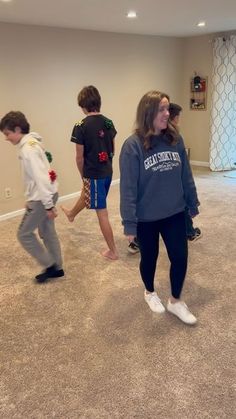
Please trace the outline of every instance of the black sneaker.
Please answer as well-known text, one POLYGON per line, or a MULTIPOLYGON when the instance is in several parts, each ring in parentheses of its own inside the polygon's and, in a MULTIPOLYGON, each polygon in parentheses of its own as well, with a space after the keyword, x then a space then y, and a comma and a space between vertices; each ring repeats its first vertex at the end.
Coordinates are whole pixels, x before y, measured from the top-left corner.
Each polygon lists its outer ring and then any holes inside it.
POLYGON ((129 243, 128 248, 129 253, 134 254, 138 253, 139 251, 139 247, 136 236, 133 241, 129 243))
POLYGON ((191 241, 195 241, 202 237, 202 234, 200 229, 199 228, 195 228, 194 230, 194 234, 192 236, 188 236, 188 240, 191 241))
POLYGON ((36 275, 35 279, 37 283, 41 283, 45 282, 49 279, 52 278, 56 278, 64 276, 64 270, 62 269, 57 269, 56 265, 53 265, 49 267, 44 271, 40 274, 36 275))

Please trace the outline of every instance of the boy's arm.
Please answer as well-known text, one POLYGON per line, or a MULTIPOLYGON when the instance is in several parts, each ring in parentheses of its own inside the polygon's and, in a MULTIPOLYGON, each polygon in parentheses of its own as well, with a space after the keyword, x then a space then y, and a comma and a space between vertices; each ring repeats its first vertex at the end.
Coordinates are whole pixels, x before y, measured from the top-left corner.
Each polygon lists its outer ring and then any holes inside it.
POLYGON ((200 203, 198 199, 196 187, 193 176, 190 164, 187 155, 184 143, 182 137, 180 143, 181 148, 182 172, 182 179, 184 191, 185 196, 186 204, 188 208, 191 218, 195 217, 199 212, 198 207, 200 203))
POLYGON ((84 158, 84 146, 79 144, 76 144, 76 162, 77 166, 82 178, 83 178, 83 174, 84 158))

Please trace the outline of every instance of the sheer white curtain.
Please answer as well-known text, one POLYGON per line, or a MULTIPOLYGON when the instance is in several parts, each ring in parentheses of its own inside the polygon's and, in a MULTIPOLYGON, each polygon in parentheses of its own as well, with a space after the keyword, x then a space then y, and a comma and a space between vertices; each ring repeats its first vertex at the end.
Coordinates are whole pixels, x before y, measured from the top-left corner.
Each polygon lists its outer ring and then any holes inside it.
POLYGON ((212 102, 211 121, 210 144, 210 168, 214 171, 218 171, 236 169, 236 35, 232 35, 227 38, 220 37, 215 39, 213 43, 213 89, 212 102))

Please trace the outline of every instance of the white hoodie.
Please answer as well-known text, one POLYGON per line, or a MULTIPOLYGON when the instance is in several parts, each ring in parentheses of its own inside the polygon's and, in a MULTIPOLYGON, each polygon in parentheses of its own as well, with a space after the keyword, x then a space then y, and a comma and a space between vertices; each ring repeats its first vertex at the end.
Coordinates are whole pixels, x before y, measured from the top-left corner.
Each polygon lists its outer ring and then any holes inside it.
POLYGON ((49 175, 51 168, 45 153, 42 143, 42 138, 39 134, 32 132, 24 136, 18 144, 19 152, 19 160, 20 158, 24 178, 25 188, 25 195, 28 201, 41 201, 45 208, 45 209, 49 209, 54 206, 53 199, 53 195, 58 191, 58 185, 56 180, 52 182, 49 175))

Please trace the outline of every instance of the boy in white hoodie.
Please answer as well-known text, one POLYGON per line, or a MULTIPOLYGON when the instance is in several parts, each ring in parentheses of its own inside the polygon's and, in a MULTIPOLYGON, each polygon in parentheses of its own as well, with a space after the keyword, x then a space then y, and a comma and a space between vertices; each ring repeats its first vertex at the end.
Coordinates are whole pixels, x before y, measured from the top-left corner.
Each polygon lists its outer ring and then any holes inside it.
POLYGON ((58 198, 56 174, 51 168, 39 135, 35 133, 29 133, 30 126, 24 114, 20 112, 11 111, 4 116, 0 122, 0 130, 5 136, 6 140, 18 146, 19 154, 24 178, 25 188, 25 193, 27 201, 25 214, 19 227, 17 237, 24 249, 44 267, 44 271, 35 277, 37 283, 45 282, 49 279, 64 276, 64 272, 62 268, 62 260, 60 244, 55 228, 54 220, 57 215, 55 206, 58 198), (35 233, 36 228, 43 242, 44 246, 40 243, 35 233))

